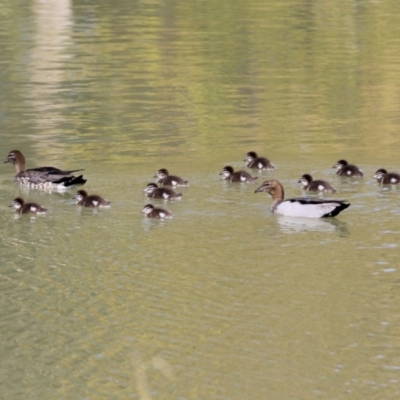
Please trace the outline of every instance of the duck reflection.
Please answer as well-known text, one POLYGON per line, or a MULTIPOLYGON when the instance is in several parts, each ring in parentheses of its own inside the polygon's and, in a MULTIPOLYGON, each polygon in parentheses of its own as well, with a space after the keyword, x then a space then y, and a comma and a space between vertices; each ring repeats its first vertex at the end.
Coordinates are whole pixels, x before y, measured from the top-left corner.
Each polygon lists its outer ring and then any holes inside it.
POLYGON ((347 223, 343 221, 336 219, 328 218, 324 219, 291 217, 282 216, 278 216, 277 221, 280 228, 283 232, 290 233, 294 231, 299 232, 307 232, 311 231, 316 232, 333 233, 337 233, 341 236, 347 236, 349 233, 347 223))

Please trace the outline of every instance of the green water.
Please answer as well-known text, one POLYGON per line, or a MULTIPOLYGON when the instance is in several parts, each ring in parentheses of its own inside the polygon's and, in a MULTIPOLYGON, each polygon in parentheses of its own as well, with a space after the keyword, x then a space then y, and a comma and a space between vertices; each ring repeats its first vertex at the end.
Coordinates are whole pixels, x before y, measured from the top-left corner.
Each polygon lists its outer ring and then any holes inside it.
POLYGON ((121 0, 92 2, 60 0, 56 2, 4 0, 0 6, 0 114, 1 162, 13 148, 23 151, 29 167, 49 165, 67 169, 84 168, 87 192, 100 194, 112 202, 110 210, 82 210, 73 204, 74 189, 63 194, 22 189, 13 183, 14 169, 11 164, 0 164, 0 340, 0 398, 9 399, 360 399, 398 399, 400 394, 399 271, 399 187, 381 187, 371 178, 378 167, 400 172, 398 152, 400 95, 399 5, 396 1, 316 3, 305 1, 140 1, 121 0), (308 220, 280 217, 269 213, 270 196, 253 193, 258 184, 235 185, 224 182, 218 174, 226 164, 242 170, 244 156, 251 149, 270 158, 277 168, 274 172, 252 173, 261 181, 273 177, 283 183, 287 197, 304 195, 297 182, 304 172, 329 181, 339 191, 331 196, 348 200, 352 206, 333 220, 308 220), (165 222, 146 219, 140 211, 148 201, 141 191, 161 167, 190 181, 180 202, 152 203, 169 209, 175 217, 165 222), (8 206, 17 195, 50 209, 44 217, 16 216, 8 206), (342 157, 362 167, 365 179, 347 180, 336 176, 332 165, 342 157))

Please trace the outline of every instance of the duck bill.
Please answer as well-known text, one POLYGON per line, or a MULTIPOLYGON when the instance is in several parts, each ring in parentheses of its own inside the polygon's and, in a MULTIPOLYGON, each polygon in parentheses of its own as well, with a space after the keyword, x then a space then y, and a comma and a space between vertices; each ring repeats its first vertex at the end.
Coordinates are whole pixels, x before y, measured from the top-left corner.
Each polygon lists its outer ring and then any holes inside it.
POLYGON ((254 192, 254 193, 263 192, 263 186, 261 186, 257 188, 254 192))

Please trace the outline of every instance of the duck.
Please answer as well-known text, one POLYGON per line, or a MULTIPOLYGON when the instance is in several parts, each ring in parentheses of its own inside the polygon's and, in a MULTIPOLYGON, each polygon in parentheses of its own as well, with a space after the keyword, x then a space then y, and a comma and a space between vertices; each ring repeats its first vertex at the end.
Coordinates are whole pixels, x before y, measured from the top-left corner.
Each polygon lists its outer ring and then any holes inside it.
POLYGON ((16 172, 14 180, 16 183, 29 188, 51 190, 55 189, 63 191, 73 186, 80 185, 84 185, 87 179, 83 179, 83 175, 75 176, 71 173, 79 171, 83 169, 71 170, 61 170, 57 168, 49 166, 29 169, 25 169, 25 158, 20 150, 13 150, 9 152, 6 161, 3 163, 11 163, 15 166, 16 172))
POLYGON ((111 203, 100 196, 95 194, 89 195, 88 194, 85 190, 78 190, 73 198, 74 199, 75 199, 77 205, 87 207, 92 207, 107 208, 111 206, 111 203))
POLYGON ((336 191, 327 181, 321 180, 314 180, 312 176, 309 174, 304 174, 302 176, 298 182, 302 184, 304 190, 308 191, 329 192, 336 192, 336 191))
POLYGON ((328 217, 333 217, 337 215, 342 211, 351 205, 344 200, 305 198, 295 198, 284 200, 284 189, 281 183, 277 180, 274 179, 265 181, 262 185, 255 190, 255 193, 266 192, 272 196, 273 202, 270 209, 274 213, 286 216, 293 217, 323 218, 328 217))
POLYGON ((178 176, 174 175, 170 175, 167 169, 163 168, 159 170, 158 170, 156 174, 155 173, 154 178, 158 178, 157 183, 162 185, 179 187, 177 186, 188 186, 188 181, 178 176))
POLYGON ((48 210, 40 205, 36 203, 33 202, 29 203, 25 203, 24 199, 18 197, 13 200, 9 207, 13 207, 14 208, 16 213, 21 214, 45 214, 48 210))
POLYGON ((389 171, 388 173, 386 169, 381 168, 376 171, 373 177, 375 179, 381 184, 399 184, 400 182, 400 174, 392 172, 390 173, 389 171))
POLYGON ((226 180, 230 182, 235 182, 248 183, 253 182, 259 178, 251 176, 248 172, 244 171, 240 171, 234 172, 234 171, 233 167, 229 166, 225 166, 219 174, 220 175, 222 175, 224 180, 226 180))
POLYGON ((159 186, 155 183, 149 183, 145 188, 143 191, 146 195, 147 197, 168 200, 175 200, 173 199, 180 200, 182 197, 182 193, 176 193, 173 189, 162 187, 157 187, 159 186))
POLYGON ((257 169, 261 171, 264 170, 274 170, 275 168, 274 164, 271 163, 267 158, 263 157, 258 157, 257 153, 253 151, 249 151, 246 155, 245 159, 242 161, 245 161, 247 167, 253 169, 257 169))
POLYGON ((336 172, 339 176, 358 177, 363 177, 363 172, 355 165, 349 164, 347 161, 342 159, 337 162, 332 168, 336 168, 336 172))
POLYGON ((152 204, 149 204, 145 205, 141 212, 145 214, 148 218, 161 219, 172 219, 173 217, 171 213, 167 210, 162 208, 157 208, 152 205, 152 204))

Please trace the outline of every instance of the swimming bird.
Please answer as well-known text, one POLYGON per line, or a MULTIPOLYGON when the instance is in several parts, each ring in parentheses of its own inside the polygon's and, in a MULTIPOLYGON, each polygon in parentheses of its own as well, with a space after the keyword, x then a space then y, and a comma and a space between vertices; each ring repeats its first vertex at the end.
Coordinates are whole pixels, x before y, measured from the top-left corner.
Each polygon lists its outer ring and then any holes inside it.
POLYGON ((157 183, 162 185, 173 186, 188 186, 188 181, 178 176, 174 175, 170 175, 167 169, 163 168, 159 170, 158 170, 154 177, 154 178, 158 178, 157 183))
POLYGON ((304 174, 302 176, 298 182, 302 184, 304 190, 310 191, 327 192, 336 192, 336 191, 327 181, 321 180, 314 180, 310 174, 304 174))
POLYGON ((274 170, 275 168, 274 164, 271 163, 270 160, 264 157, 258 157, 257 153, 253 151, 251 151, 246 154, 245 160, 242 160, 246 162, 246 166, 252 169, 257 169, 261 171, 264 170, 274 170))
POLYGON ((253 182, 258 178, 256 177, 252 177, 248 172, 244 171, 240 171, 234 172, 234 169, 230 166, 225 166, 219 174, 223 176, 223 180, 224 179, 230 182, 237 182, 246 183, 253 182))
POLYGON ((13 207, 14 208, 16 213, 21 214, 45 214, 47 211, 47 209, 36 203, 25 203, 24 199, 18 197, 13 200, 13 201, 9 207, 13 207))
POLYGON ((148 218, 161 219, 170 219, 173 217, 171 213, 167 210, 162 208, 157 208, 152 205, 152 204, 149 204, 145 205, 141 212, 145 214, 148 218))
POLYGON ((400 182, 400 174, 396 173, 393 172, 389 173, 385 169, 381 168, 376 171, 373 177, 374 178, 381 184, 399 184, 400 182))
POLYGON ((84 190, 78 190, 73 198, 73 199, 77 200, 76 203, 77 205, 87 207, 94 207, 107 208, 111 206, 111 203, 100 196, 95 194, 91 195, 87 195, 89 194, 84 190))
POLYGON ((157 184, 153 183, 149 183, 142 192, 146 193, 146 196, 150 198, 155 198, 167 200, 172 200, 176 199, 177 200, 181 199, 182 195, 182 193, 177 193, 173 190, 169 188, 163 187, 158 187, 157 184))
POLYGON ((81 171, 81 169, 75 170, 61 170, 57 168, 49 166, 29 169, 25 169, 25 159, 22 153, 18 150, 13 150, 9 152, 6 162, 5 163, 11 162, 16 167, 16 173, 14 181, 24 186, 31 188, 53 190, 51 189, 63 190, 76 185, 83 185, 86 181, 81 174, 76 177, 71 173, 81 171))
POLYGON ((347 161, 342 159, 337 162, 332 168, 336 168, 336 173, 341 176, 356 177, 363 177, 363 172, 355 165, 349 164, 347 161))
POLYGON ((282 184, 278 181, 273 179, 264 182, 260 187, 255 190, 255 193, 262 192, 267 192, 272 196, 273 202, 270 209, 273 213, 293 217, 303 217, 316 218, 333 217, 339 214, 343 210, 349 207, 351 205, 343 200, 335 200, 308 198, 295 198, 284 200, 284 190, 282 184))

